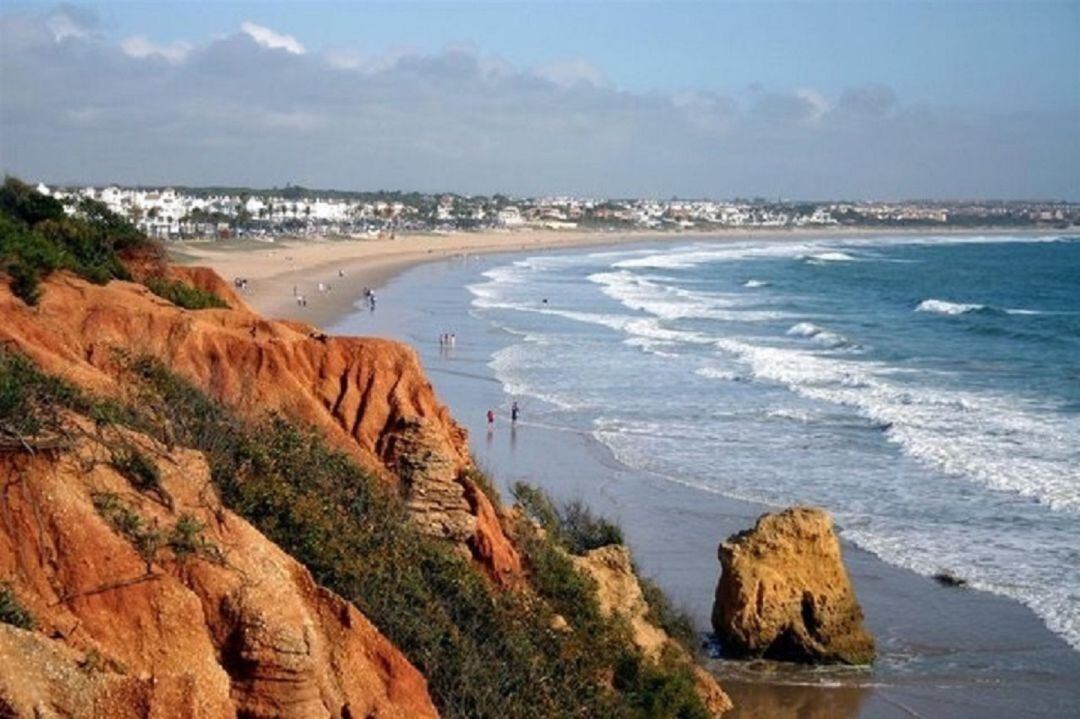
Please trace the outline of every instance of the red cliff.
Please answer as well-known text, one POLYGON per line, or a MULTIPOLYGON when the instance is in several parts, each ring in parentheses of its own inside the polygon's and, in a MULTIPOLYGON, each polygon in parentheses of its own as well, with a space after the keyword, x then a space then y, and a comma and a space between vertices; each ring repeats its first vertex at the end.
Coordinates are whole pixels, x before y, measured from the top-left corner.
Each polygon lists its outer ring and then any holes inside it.
POLYGON ((454 422, 425 377, 415 352, 400 343, 377 339, 330 337, 305 324, 265 320, 250 310, 222 279, 207 269, 167 267, 166 275, 212 291, 231 305, 229 309, 184 310, 159 297, 140 284, 116 281, 100 287, 63 272, 50 276, 38 305, 30 308, 0 284, 0 341, 14 346, 44 370, 92 390, 111 394, 123 392, 121 350, 129 356, 151 355, 217 399, 252 417, 274 411, 311 425, 338 448, 354 456, 363 466, 390 481, 400 483, 419 525, 430 533, 465 544, 494 580, 503 585, 513 585, 521 573, 520 557, 497 522, 495 509, 467 474, 471 465, 465 431, 454 422))
POLYGON ((94 717, 429 717, 436 716, 423 676, 353 605, 315 584, 308 571, 217 500, 203 455, 189 450, 168 448, 131 431, 101 428, 74 415, 65 419, 68 437, 62 449, 0 452, 0 483, 4 487, 0 528, 0 575, 12 579, 8 588, 36 620, 35 632, 0 624, 0 715, 94 717), (160 475, 160 488, 154 495, 137 491, 113 466, 117 447, 132 447, 151 459, 160 475))

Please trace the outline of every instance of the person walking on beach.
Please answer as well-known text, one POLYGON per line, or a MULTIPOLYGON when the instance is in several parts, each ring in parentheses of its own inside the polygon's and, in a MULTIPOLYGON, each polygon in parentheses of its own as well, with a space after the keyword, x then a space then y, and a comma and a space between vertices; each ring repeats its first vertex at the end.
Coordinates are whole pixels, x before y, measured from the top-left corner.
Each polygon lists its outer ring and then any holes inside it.
POLYGON ((517 401, 513 401, 511 408, 511 417, 512 423, 516 424, 519 414, 519 406, 517 401))
POLYGON ((493 429, 495 420, 495 414, 490 408, 487 412, 487 425, 489 430, 493 429))

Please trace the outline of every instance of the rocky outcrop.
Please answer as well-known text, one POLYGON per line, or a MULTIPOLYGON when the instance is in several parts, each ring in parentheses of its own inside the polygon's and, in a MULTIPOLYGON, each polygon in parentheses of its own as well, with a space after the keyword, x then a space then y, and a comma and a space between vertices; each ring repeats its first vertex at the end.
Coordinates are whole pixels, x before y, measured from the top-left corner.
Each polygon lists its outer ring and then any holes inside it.
POLYGON ((392 482, 399 482, 424 531, 462 543, 500 583, 510 584, 522 574, 520 558, 498 523, 489 521, 495 512, 467 478, 471 465, 466 434, 437 400, 414 351, 401 344, 381 339, 330 337, 301 323, 269 321, 252 312, 230 286, 209 269, 162 267, 149 260, 137 266, 135 274, 159 273, 214 292, 230 303, 230 309, 182 310, 136 283, 114 281, 99 287, 63 271, 48 277, 38 306, 28 307, 0 282, 0 342, 13 345, 47 372, 113 397, 125 391, 119 348, 129 356, 151 355, 220 401, 254 417, 276 411, 314 427, 336 447, 354 456, 364 467, 392 482))
POLYGON ((698 692, 712 716, 719 716, 732 708, 732 703, 713 677, 695 663, 687 651, 649 618, 650 609, 634 570, 629 549, 622 545, 609 545, 589 551, 583 556, 573 556, 572 560, 577 569, 594 580, 597 586, 597 597, 601 611, 605 616, 620 615, 629 625, 633 642, 647 658, 657 661, 666 652, 674 653, 692 667, 698 692))
POLYGON ((830 517, 820 509, 799 507, 761 516, 753 529, 732 536, 718 547, 722 567, 711 622, 726 654, 738 657, 749 656, 796 662, 866 664, 874 659, 874 641, 862 626, 863 616, 841 558, 840 548, 830 517))
POLYGON ((203 455, 189 450, 169 449, 130 431, 101 428, 72 416, 65 449, 33 452, 0 451, 0 574, 36 621, 35 631, 0 626, 0 714, 20 716, 261 717, 436 717, 424 678, 354 606, 315 583, 308 571, 217 500, 203 455), (119 447, 151 459, 161 478, 154 491, 138 491, 112 466, 119 447))

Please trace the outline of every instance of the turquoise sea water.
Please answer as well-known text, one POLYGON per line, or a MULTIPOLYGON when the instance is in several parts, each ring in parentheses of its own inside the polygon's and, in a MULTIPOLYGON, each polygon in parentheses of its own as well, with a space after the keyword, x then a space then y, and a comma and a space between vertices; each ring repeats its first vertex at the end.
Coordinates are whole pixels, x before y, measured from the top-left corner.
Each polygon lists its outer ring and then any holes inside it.
POLYGON ((1080 650, 1080 237, 1051 238, 969 237, 706 242, 656 248, 538 255, 491 268, 471 288, 475 316, 511 332, 517 340, 496 353, 490 364, 508 392, 518 398, 530 420, 589 431, 628 465, 707 491, 771 504, 810 503, 826 506, 837 516, 845 537, 892 563, 927 575, 946 570, 978 587, 1023 601, 1072 646, 1080 650))

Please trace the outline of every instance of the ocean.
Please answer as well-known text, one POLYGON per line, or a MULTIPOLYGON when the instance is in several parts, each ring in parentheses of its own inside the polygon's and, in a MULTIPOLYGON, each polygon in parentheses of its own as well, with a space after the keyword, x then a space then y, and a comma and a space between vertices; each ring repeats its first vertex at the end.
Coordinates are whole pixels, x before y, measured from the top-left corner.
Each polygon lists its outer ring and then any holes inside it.
POLYGON ((518 401, 529 424, 590 434, 629 467, 701 492, 775 506, 803 503, 824 506, 834 514, 844 538, 889 563, 927 576, 946 571, 981 589, 1022 601, 1073 648, 1080 649, 1080 237, 891 237, 857 239, 705 241, 612 250, 525 254, 486 269, 469 283, 472 318, 510 337, 487 361, 508 396, 518 401))

